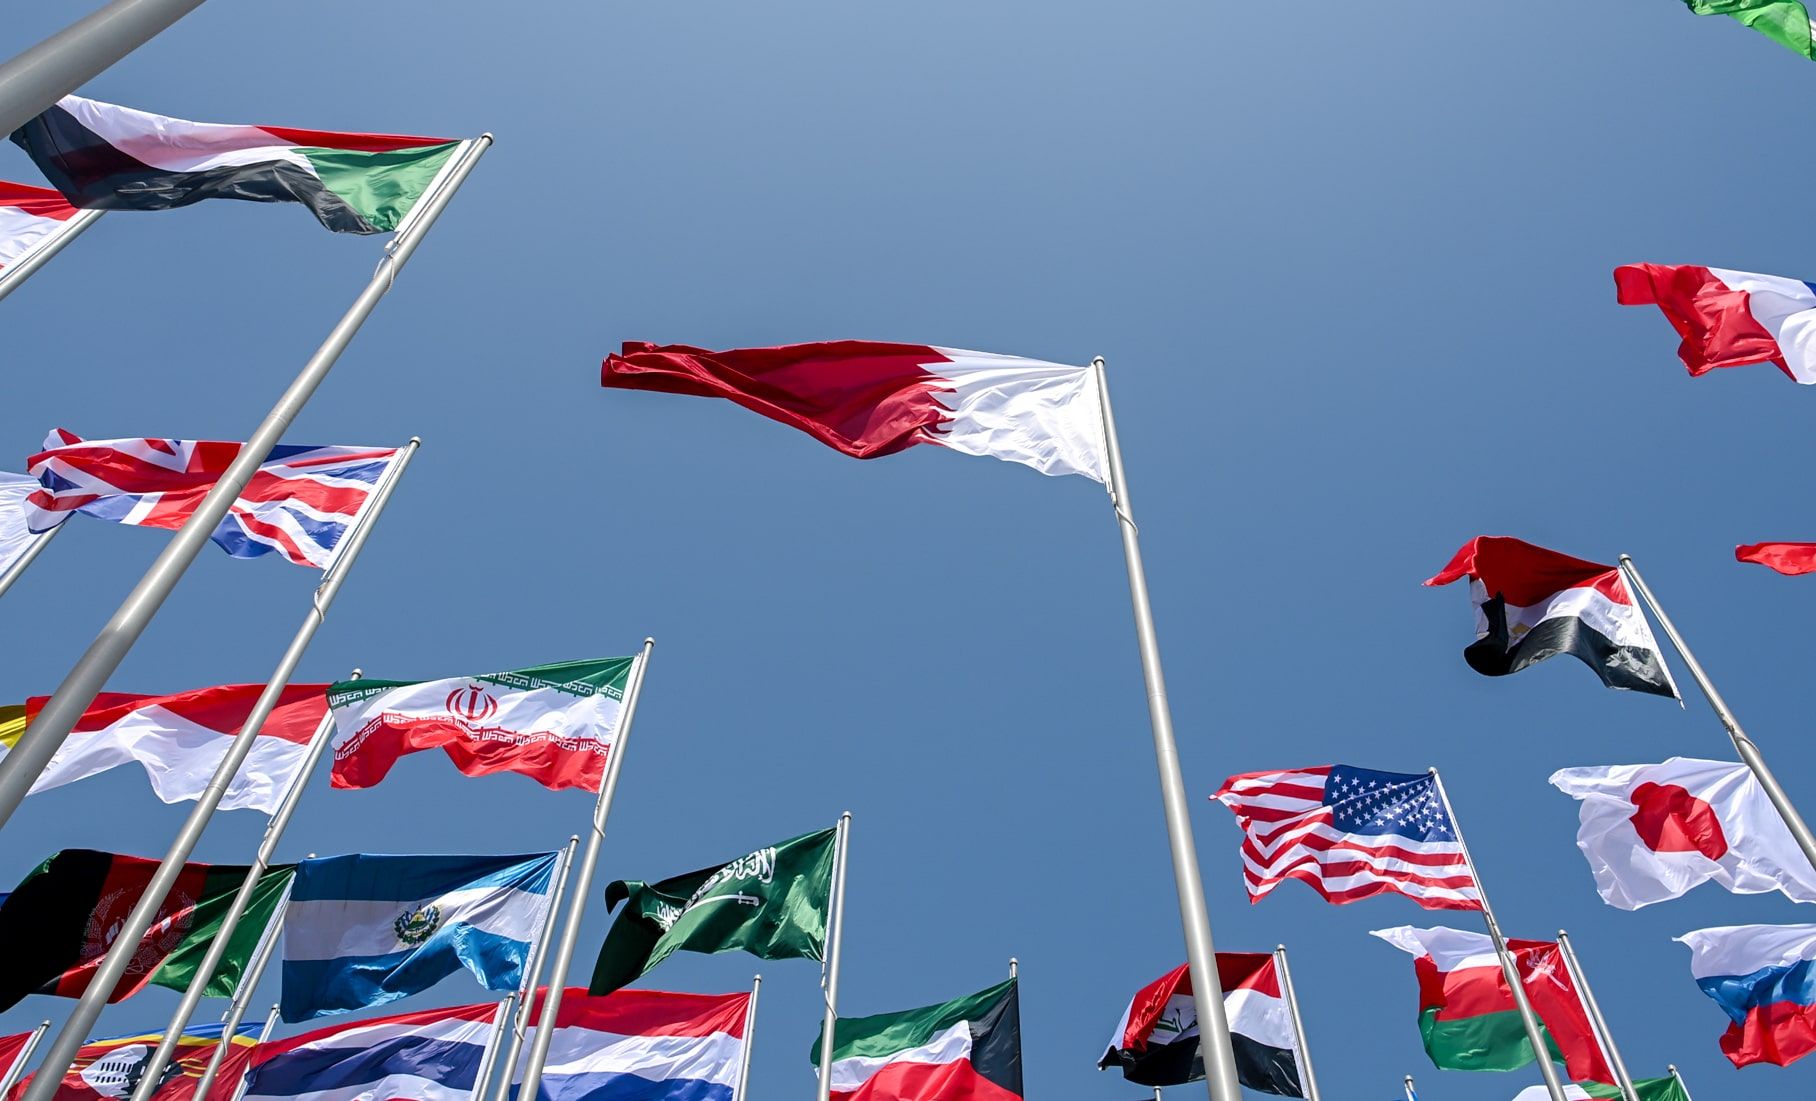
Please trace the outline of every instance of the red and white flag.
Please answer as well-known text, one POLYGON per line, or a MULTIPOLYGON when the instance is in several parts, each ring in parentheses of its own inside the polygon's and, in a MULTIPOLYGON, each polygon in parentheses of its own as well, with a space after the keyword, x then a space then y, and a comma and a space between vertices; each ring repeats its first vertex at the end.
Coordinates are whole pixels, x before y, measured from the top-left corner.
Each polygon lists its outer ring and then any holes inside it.
POLYGON ((1732 892, 1750 894, 1777 890, 1797 902, 1816 902, 1816 873, 1751 771, 1743 764, 1672 757, 1658 764, 1569 768, 1552 774, 1550 784, 1581 802, 1577 844, 1590 864, 1600 894, 1608 904, 1628 911, 1680 896, 1702 883, 1714 881, 1732 892))
POLYGON ((1681 338, 1679 356, 1693 377, 1720 368, 1771 362, 1797 383, 1816 384, 1816 286, 1799 279, 1696 265, 1669 265, 1644 263, 1617 267, 1614 276, 1620 305, 1658 305, 1681 338))
POLYGON ((688 346, 626 342, 622 353, 604 360, 601 383, 606 387, 723 398, 798 429, 853 458, 874 458, 924 443, 1020 463, 1051 475, 1080 474, 1103 483, 1109 469, 1097 370, 1003 355, 918 345, 848 340, 717 352, 688 346))
MULTIPOLYGON (((212 687, 163 697, 102 692, 82 715, 71 734, 30 789, 34 793, 65 785, 136 760, 143 766, 157 796, 166 803, 198 799, 235 737, 239 736, 264 685, 244 684, 212 687)), ((224 809, 250 808, 273 814, 302 766, 308 742, 327 715, 326 684, 290 684, 284 690, 241 768, 232 780, 220 805, 224 809)), ((0 720, 0 743, 9 749, 50 697, 31 697, 22 714, 0 720)))
POLYGON ((77 208, 68 203, 59 192, 0 180, 0 271, 7 269, 54 243, 57 238, 70 231, 77 208))
POLYGON ((1816 572, 1816 543, 1800 543, 1780 542, 1736 546, 1736 561, 1760 564, 1789 577, 1816 572))

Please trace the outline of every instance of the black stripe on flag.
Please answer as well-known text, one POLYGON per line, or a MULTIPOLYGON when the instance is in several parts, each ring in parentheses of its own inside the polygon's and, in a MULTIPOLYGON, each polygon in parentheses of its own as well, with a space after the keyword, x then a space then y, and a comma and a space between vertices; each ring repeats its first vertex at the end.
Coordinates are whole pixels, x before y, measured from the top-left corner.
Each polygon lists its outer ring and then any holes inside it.
POLYGON ((1591 668, 1608 687, 1673 697, 1677 696, 1658 653, 1647 648, 1618 645, 1575 616, 1559 616, 1542 621, 1516 641, 1510 637, 1504 600, 1499 594, 1479 606, 1489 628, 1486 634, 1464 650, 1465 659, 1474 670, 1489 676, 1507 675, 1559 654, 1573 655, 1591 668))

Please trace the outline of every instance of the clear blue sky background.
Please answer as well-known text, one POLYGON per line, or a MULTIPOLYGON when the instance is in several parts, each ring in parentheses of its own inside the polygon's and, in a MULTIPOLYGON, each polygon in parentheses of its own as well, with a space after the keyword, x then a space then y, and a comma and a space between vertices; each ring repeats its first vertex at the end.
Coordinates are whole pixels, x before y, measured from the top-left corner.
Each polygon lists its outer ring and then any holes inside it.
MULTIPOLYGON (((1727 20, 1694 18, 1670 0, 1481 4, 923 3, 212 3, 85 89, 92 96, 199 120, 451 135, 496 131, 499 141, 293 431, 295 443, 427 442, 303 666, 305 676, 435 677, 632 651, 646 633, 659 639, 601 875, 661 878, 855 815, 843 1007, 860 1015, 937 1002, 990 985, 1020 956, 1028 1096, 1046 1101, 1135 1101, 1144 1091, 1091 1068, 1126 997, 1183 957, 1119 546, 1098 486, 929 449, 862 464, 726 403, 599 390, 598 359, 624 338, 735 347, 842 337, 921 341, 1069 361, 1109 358, 1219 947, 1290 948, 1328 1097, 1388 1101, 1411 1071, 1428 1101, 1501 1101, 1538 1077, 1435 1072, 1419 1049, 1412 964, 1368 929, 1472 921, 1385 897, 1335 909, 1296 885, 1251 908, 1240 885, 1233 820, 1204 799, 1230 772, 1341 761, 1393 771, 1440 765, 1509 933, 1572 931, 1631 1066, 1648 1076, 1678 1062, 1701 1101, 1811 1095, 1816 1065, 1732 1071, 1715 1046, 1726 1018, 1693 985, 1677 934, 1706 925, 1816 920, 1782 899, 1702 891, 1631 915, 1602 905, 1574 845, 1576 806, 1544 783, 1554 768, 1732 753, 1707 708, 1607 691, 1569 660, 1493 681, 1466 668, 1467 594, 1418 587, 1470 535, 1507 532, 1602 561, 1632 552, 1794 794, 1816 813, 1808 618, 1816 586, 1731 561, 1735 542, 1816 538, 1807 496, 1816 400, 1767 366, 1690 380, 1660 315, 1614 305, 1610 267, 1639 259, 1816 275, 1800 186, 1816 168, 1795 109, 1816 91, 1816 67, 1727 20)), ((219 202, 163 215, 112 214, 2 306, 12 383, 0 420, 14 469, 53 425, 88 435, 242 439, 355 294, 381 243, 323 233, 302 208, 219 202)), ((426 754, 366 793, 312 788, 282 852, 495 852, 553 848, 585 823, 589 798, 506 776, 470 781, 426 754)), ((113 684, 157 693, 266 676, 306 607, 313 574, 207 550, 113 684)), ((0 696, 48 692, 167 537, 79 519, 0 608, 12 638, 0 696)), ((9 883, 60 846, 160 854, 182 815, 125 770, 33 799, 5 832, 0 879, 9 883)), ((765 972, 752 1098, 803 1097, 818 1014, 813 964, 677 956, 651 977, 666 989, 732 991, 765 972)), ((218 820, 199 855, 225 863, 249 857, 264 820, 240 811, 218 820)), ((177 996, 155 989, 106 1012, 107 1034, 161 1024, 177 996)), ((70 5, 22 5, 9 17, 9 54, 70 20, 70 5)), ((584 981, 608 918, 594 899, 573 979, 584 981)), ((36 997, 0 1018, 10 1032, 68 1006, 36 997)), ((396 1008, 479 1000, 462 978, 396 1008)), ((38 178, 9 146, 0 176, 38 178)))

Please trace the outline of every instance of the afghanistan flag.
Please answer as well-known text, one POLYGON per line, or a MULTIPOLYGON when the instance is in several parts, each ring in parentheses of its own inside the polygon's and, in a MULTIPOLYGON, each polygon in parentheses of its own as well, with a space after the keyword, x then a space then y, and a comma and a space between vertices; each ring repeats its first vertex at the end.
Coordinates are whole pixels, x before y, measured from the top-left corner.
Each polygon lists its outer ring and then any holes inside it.
MULTIPOLYGON (((830 1076, 831 1096, 842 1101, 1005 1101, 1023 1097, 1017 981, 1013 978, 979 993, 950 1002, 902 1012, 836 1021, 830 1076)), ((816 1069, 820 1059, 820 1043, 816 1041, 811 1057, 816 1069)))
POLYGON ((73 96, 66 97, 10 135, 74 206, 108 210, 166 210, 213 198, 303 203, 329 230, 370 235, 395 229, 449 163, 462 143, 452 139, 305 130, 283 127, 197 123, 73 96))
POLYGON ((635 881, 615 881, 606 888, 607 909, 626 902, 603 942, 588 993, 602 996, 627 985, 678 950, 710 954, 741 949, 763 959, 821 959, 825 940, 837 831, 831 828, 761 849, 732 861, 651 884, 635 881))
MULTIPOLYGON (((1305 1097, 1297 1065, 1295 1033, 1272 953, 1218 953, 1216 959, 1239 1082, 1248 1089, 1289 1097, 1305 1097)), ((1189 965, 1184 964, 1135 993, 1098 1065, 1100 1069, 1120 1066, 1127 1081, 1160 1088, 1204 1079, 1205 1072, 1189 965)))
MULTIPOLYGON (((79 1049, 71 1068, 52 1097, 54 1101, 94 1101, 129 1098, 141 1082, 145 1068, 161 1040, 161 1031, 90 1041, 79 1049)), ((151 1096, 154 1101, 194 1101, 195 1090, 220 1041, 224 1027, 214 1024, 188 1028, 180 1035, 178 1047, 151 1096)), ((237 1028, 210 1092, 215 1101, 231 1098, 248 1066, 262 1024, 248 1023, 237 1028)), ((28 1075, 8 1094, 10 1101, 22 1098, 32 1076, 28 1075)))
MULTIPOLYGON (((0 904, 0 942, 16 946, 0 966, 0 1011, 35 993, 79 998, 109 949, 114 934, 144 893, 159 861, 76 848, 58 852, 40 865, 0 904)), ((151 984, 186 990, 244 879, 248 867, 191 863, 186 864, 108 1001, 116 1002, 151 984)), ((233 932, 229 949, 205 990, 209 997, 231 997, 241 974, 289 886, 294 866, 283 864, 262 875, 248 910, 233 932)))
POLYGON ((1579 559, 1510 537, 1479 536, 1464 545, 1443 570, 1423 584, 1438 587, 1468 576, 1476 615, 1476 641, 1464 649, 1465 660, 1478 672, 1490 676, 1508 675, 1558 654, 1570 654, 1587 664, 1608 687, 1679 697, 1647 621, 1630 594, 1618 568, 1579 559))

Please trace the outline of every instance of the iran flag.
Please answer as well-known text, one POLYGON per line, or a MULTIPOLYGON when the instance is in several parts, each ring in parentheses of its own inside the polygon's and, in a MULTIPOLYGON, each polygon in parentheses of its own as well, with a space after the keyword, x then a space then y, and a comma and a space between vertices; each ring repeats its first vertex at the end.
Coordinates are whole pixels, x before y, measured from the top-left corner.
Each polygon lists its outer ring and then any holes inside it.
POLYGON ((924 444, 1021 463, 1049 475, 1080 474, 1103 483, 1109 476, 1101 391, 1096 369, 993 354, 919 345, 849 340, 716 352, 688 346, 626 342, 622 353, 604 360, 601 383, 606 387, 724 398, 797 429, 854 458, 874 458, 924 444))
POLYGON ((1560 770, 1549 777, 1552 785, 1581 802, 1578 846, 1589 861, 1601 897, 1611 905, 1628 911, 1679 896, 1710 880, 1737 894, 1779 891, 1798 902, 1816 902, 1816 873, 1750 770, 1743 764, 1672 757, 1661 764, 1583 767, 1560 770))
MULTIPOLYGON (((133 761, 142 764, 157 796, 166 803, 198 799, 266 686, 257 683, 211 687, 168 696, 100 693, 31 788, 31 794, 68 784, 133 761)), ((251 808, 274 814, 305 761, 309 740, 327 717, 326 684, 290 684, 284 689, 220 804, 223 809, 251 808)), ((10 750, 50 697, 32 697, 23 708, 0 709, 0 744, 10 750)))
POLYGON ((55 191, 0 180, 0 272, 11 267, 51 244, 64 233, 70 231, 77 209, 55 191))
POLYGON ((1558 654, 1570 654, 1587 664, 1608 687, 1679 698, 1647 620, 1633 599, 1617 567, 1582 560, 1510 537, 1480 536, 1463 545, 1444 569, 1423 584, 1440 587, 1467 576, 1476 613, 1476 641, 1464 650, 1465 659, 1477 672, 1490 676, 1508 675, 1558 654))
POLYGON ((1771 362, 1797 383, 1816 384, 1816 286, 1793 278, 1689 265, 1634 264, 1614 269, 1618 302, 1624 305, 1658 305, 1680 336, 1679 357, 1694 377, 1714 369, 1771 362))

